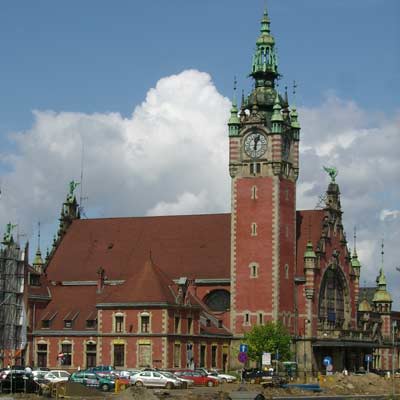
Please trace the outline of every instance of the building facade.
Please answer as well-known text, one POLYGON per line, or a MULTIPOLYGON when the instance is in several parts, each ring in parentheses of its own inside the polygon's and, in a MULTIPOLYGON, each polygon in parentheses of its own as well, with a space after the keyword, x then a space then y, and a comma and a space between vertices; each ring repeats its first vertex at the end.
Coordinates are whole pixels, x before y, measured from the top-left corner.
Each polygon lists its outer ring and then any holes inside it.
POLYGON ((390 369, 394 360, 398 368, 398 335, 393 323, 399 316, 391 310, 391 302, 382 268, 370 300, 359 287, 361 268, 356 249, 350 254, 343 226, 339 186, 336 182, 337 170, 327 167, 330 178, 322 206, 314 210, 296 211, 296 183, 300 172, 299 157, 300 127, 296 107, 289 104, 287 93, 281 94, 277 91, 278 65, 274 38, 271 33, 269 15, 264 12, 250 72, 255 87, 238 108, 235 95, 228 124, 229 140, 229 173, 231 177, 231 214, 128 218, 81 219, 72 181, 60 218, 60 227, 51 251, 43 263, 39 250, 29 277, 26 362, 33 365, 77 369, 102 364, 112 364, 119 368, 155 367, 164 368, 182 368, 200 366, 229 369, 242 367, 237 360, 239 343, 252 326, 270 321, 281 321, 292 335, 294 358, 300 369, 310 373, 324 369, 323 358, 331 355, 335 370, 365 368, 365 355, 373 354, 375 368, 390 369))

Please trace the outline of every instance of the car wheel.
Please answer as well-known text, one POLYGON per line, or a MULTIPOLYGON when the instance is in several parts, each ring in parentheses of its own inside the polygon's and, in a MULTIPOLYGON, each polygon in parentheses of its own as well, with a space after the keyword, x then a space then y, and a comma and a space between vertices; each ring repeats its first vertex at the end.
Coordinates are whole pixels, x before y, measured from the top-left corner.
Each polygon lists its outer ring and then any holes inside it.
POLYGON ((223 378, 222 380, 221 378, 221 383, 223 384, 227 383, 227 379, 223 378))
POLYGON ((141 387, 142 385, 143 387, 143 382, 139 381, 138 380, 135 384, 135 386, 141 387))
POLYGON ((104 391, 104 392, 109 391, 109 387, 108 384, 102 384, 101 386, 101 390, 104 391))
POLYGON ((207 386, 210 387, 214 386, 213 380, 212 382, 211 380, 207 382, 207 386))
POLYGON ((168 389, 172 389, 173 387, 173 386, 172 382, 167 382, 166 385, 167 390, 168 389))

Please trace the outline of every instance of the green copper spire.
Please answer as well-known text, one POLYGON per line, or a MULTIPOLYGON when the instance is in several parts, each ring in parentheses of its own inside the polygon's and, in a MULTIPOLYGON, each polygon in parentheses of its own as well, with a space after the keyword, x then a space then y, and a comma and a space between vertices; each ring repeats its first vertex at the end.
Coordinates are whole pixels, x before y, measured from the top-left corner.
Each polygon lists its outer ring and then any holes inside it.
POLYGON ((309 240, 307 243, 306 250, 304 254, 304 258, 311 258, 315 259, 316 257, 316 255, 313 249, 313 246, 311 241, 309 240))
POLYGON ((283 117, 281 113, 282 106, 281 108, 281 106, 278 92, 277 91, 273 108, 273 114, 271 120, 271 122, 281 122, 283 121, 283 117))
POLYGON ((381 252, 381 268, 380 268, 378 277, 376 278, 377 288, 374 294, 373 301, 374 303, 379 302, 391 303, 392 301, 390 293, 387 290, 387 284, 385 275, 383 270, 384 260, 384 243, 382 239, 381 252))
POLYGON ((237 82, 235 76, 234 81, 234 93, 232 103, 231 111, 231 115, 228 122, 229 132, 229 136, 236 136, 239 134, 239 130, 240 120, 238 116, 238 110, 236 96, 236 88, 237 82))
POLYGON ((275 47, 275 41, 273 37, 270 33, 270 22, 267 11, 265 9, 261 24, 260 34, 256 42, 256 49, 253 58, 251 76, 256 80, 256 87, 266 86, 266 82, 270 82, 268 86, 274 86, 275 79, 279 76, 277 58, 275 47))
POLYGON ((361 264, 359 260, 358 261, 358 257, 356 249, 356 227, 354 227, 354 245, 353 254, 351 260, 351 264, 354 269, 358 269, 358 271, 361 267, 361 264))

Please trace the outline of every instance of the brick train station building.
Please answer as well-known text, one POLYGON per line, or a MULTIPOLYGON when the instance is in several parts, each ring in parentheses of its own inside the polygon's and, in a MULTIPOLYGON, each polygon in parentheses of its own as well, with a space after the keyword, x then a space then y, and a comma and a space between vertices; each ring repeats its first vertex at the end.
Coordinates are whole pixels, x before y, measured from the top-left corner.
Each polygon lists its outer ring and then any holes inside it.
MULTIPOLYGON (((400 318, 391 308, 392 300, 387 288, 383 267, 379 271, 376 288, 359 289, 361 267, 355 247, 350 254, 343 226, 339 185, 335 182, 336 172, 331 168, 323 205, 317 210, 296 211, 296 183, 300 172, 299 157, 300 128, 296 107, 277 91, 276 81, 279 76, 274 38, 271 34, 269 16, 264 12, 250 74, 254 81, 254 89, 238 108, 234 98, 228 126, 229 173, 231 177, 231 212, 227 214, 91 219, 80 219, 77 202, 72 189, 62 207, 59 231, 50 253, 44 262, 39 249, 28 275, 28 341, 24 356, 27 364, 74 369, 103 364, 112 364, 119 368, 153 367, 174 368, 201 366, 229 369, 238 368, 238 347, 244 335, 252 326, 270 321, 281 321, 292 335, 294 358, 302 369, 312 372, 323 370, 323 357, 331 355, 335 370, 365 368, 365 354, 373 354, 375 368, 389 369, 392 365, 392 341, 393 321, 400 318)), ((396 368, 399 359, 396 347, 396 368)))

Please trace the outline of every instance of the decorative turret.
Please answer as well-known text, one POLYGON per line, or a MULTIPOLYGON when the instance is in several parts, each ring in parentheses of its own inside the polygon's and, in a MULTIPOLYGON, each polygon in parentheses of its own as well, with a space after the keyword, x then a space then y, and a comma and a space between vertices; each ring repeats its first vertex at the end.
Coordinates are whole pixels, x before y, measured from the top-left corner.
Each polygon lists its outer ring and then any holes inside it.
POLYGON ((44 263, 43 261, 41 252, 40 247, 40 221, 38 224, 38 245, 34 260, 33 261, 32 265, 36 272, 41 273, 43 272, 44 263))
POLYGON ((232 102, 231 113, 231 114, 230 118, 228 122, 229 132, 229 136, 238 136, 239 132, 240 122, 240 120, 238 116, 238 112, 236 96, 236 79, 235 77, 234 84, 234 94, 232 102))
POLYGON ((387 284, 385 275, 383 270, 384 250, 384 244, 382 240, 382 248, 381 252, 382 262, 381 268, 380 268, 378 277, 376 278, 377 288, 374 294, 373 301, 376 311, 380 313, 390 313, 392 300, 390 293, 387 290, 387 284))
POLYGON ((282 133, 282 129, 283 117, 281 113, 282 108, 280 104, 279 94, 277 92, 276 94, 275 101, 273 109, 273 113, 271 118, 272 128, 272 133, 282 133))
MULTIPOLYGON (((293 134, 293 139, 297 141, 299 141, 300 137, 300 125, 298 121, 298 115, 297 110, 295 105, 292 105, 290 114, 291 126, 293 134)), ((294 83, 294 87, 296 86, 294 83)))
POLYGON ((74 194, 75 189, 80 183, 72 181, 69 184, 69 192, 64 203, 61 211, 60 222, 58 233, 58 237, 60 238, 63 236, 73 220, 80 218, 80 215, 78 203, 74 194))
POLYGON ((356 228, 354 228, 354 245, 353 254, 351 258, 351 265, 353 269, 354 274, 358 277, 360 276, 360 272, 361 264, 358 258, 357 252, 356 249, 356 228))
POLYGON ((313 246, 311 241, 309 240, 307 243, 306 250, 304 254, 304 268, 307 269, 311 269, 316 267, 316 263, 317 257, 314 251, 313 246))
POLYGON ((265 9, 261 24, 260 35, 256 42, 256 50, 253 57, 252 70, 250 75, 254 77, 256 81, 256 86, 264 86, 268 82, 273 88, 275 79, 279 76, 278 71, 278 62, 275 47, 275 41, 270 32, 270 22, 267 11, 265 9))

